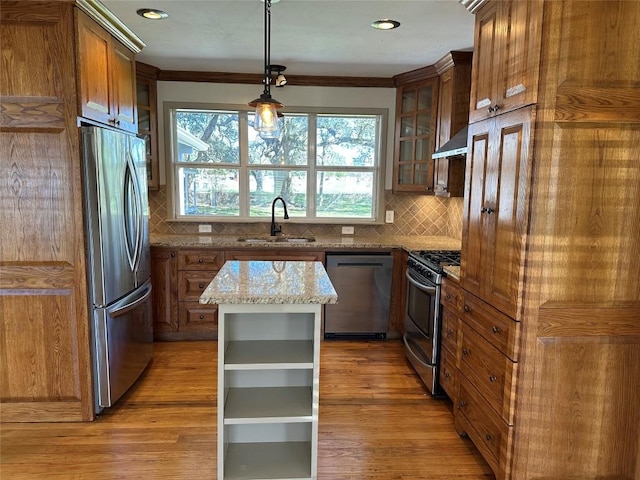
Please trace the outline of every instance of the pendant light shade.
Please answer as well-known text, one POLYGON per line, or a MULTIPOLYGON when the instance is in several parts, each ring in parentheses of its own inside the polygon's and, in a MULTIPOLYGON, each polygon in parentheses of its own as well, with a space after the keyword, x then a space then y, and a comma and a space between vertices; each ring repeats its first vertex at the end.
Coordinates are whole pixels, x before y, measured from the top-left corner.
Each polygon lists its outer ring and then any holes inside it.
POLYGON ((264 0, 264 91, 260 96, 249 103, 248 105, 255 108, 254 129, 261 134, 268 134, 270 138, 274 138, 278 136, 280 132, 280 124, 277 109, 282 108, 283 104, 272 98, 270 93, 271 79, 270 54, 271 7, 271 0, 264 0))

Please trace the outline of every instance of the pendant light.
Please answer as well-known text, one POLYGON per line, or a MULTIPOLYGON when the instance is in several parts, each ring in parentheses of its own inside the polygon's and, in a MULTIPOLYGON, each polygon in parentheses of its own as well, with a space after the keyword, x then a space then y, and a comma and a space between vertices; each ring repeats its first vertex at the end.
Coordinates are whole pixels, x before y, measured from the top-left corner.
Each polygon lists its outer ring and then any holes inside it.
POLYGON ((262 94, 248 104, 251 107, 255 107, 254 129, 261 134, 265 134, 272 138, 278 137, 280 131, 280 124, 277 109, 282 108, 283 104, 272 98, 270 93, 271 79, 270 54, 271 12, 271 0, 264 0, 264 89, 262 94))

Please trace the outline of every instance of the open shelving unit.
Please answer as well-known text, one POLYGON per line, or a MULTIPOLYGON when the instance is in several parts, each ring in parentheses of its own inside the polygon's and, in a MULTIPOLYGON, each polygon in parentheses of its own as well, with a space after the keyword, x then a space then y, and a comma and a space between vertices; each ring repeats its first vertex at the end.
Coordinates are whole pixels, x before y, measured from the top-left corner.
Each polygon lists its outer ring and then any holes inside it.
POLYGON ((318 430, 320 318, 321 304, 219 304, 218 375, 218 478, 226 480, 286 479, 299 480, 312 480, 317 478, 317 436, 318 430))

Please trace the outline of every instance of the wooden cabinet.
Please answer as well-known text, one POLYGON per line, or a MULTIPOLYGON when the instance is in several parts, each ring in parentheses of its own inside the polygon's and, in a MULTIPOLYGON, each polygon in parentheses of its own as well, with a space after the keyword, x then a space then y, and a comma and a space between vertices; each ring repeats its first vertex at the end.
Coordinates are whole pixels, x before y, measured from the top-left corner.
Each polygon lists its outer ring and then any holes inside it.
POLYGON ((159 69, 136 61, 137 107, 137 123, 139 136, 145 140, 146 161, 148 184, 149 189, 156 190, 159 186, 159 165, 158 150, 157 127, 157 78, 159 73, 159 69))
POLYGON ((76 16, 78 36, 77 57, 79 72, 79 113, 82 117, 137 134, 136 76, 135 71, 135 53, 123 45, 84 12, 78 11, 76 16))
POLYGON ((481 2, 460 0, 477 13, 466 180, 468 193, 464 209, 461 278, 464 300, 458 337, 458 406, 455 417, 457 430, 466 432, 494 470, 497 480, 551 478, 638 478, 640 412, 635 402, 640 396, 640 312, 640 267, 633 261, 640 247, 640 167, 637 156, 640 134, 637 87, 628 80, 640 77, 637 49, 640 3, 623 1, 589 1, 588 9, 578 0, 481 2))
POLYGON ((154 339, 161 340, 167 336, 178 331, 178 298, 177 293, 178 263, 178 258, 177 249, 151 247, 151 272, 154 327, 154 339))
POLYGON ((247 261, 252 260, 275 261, 319 261, 324 263, 325 259, 325 251, 302 250, 298 249, 285 248, 283 249, 256 249, 230 250, 226 252, 226 260, 232 260, 247 261))
MULTIPOLYGON (((434 150, 436 135, 436 122, 438 91, 438 79, 434 71, 429 70, 432 78, 424 78, 400 85, 397 90, 394 161, 394 171, 393 192, 398 193, 414 193, 433 194, 434 170, 434 163, 431 157, 434 150)), ((396 77, 397 84, 407 77, 400 79, 396 77)))
POLYGON ((536 102, 539 73, 542 23, 542 0, 529 1, 493 1, 485 2, 476 14, 474 49, 469 115, 471 122, 513 110, 536 102))
MULTIPOLYGON (((439 76, 436 150, 442 146, 469 123, 469 101, 471 81, 471 70, 472 52, 451 52, 434 64, 439 76)), ((459 156, 435 158, 434 163, 434 192, 435 196, 452 197, 462 197, 464 190, 465 158, 463 154, 459 156)))
POLYGON ((201 294, 224 263, 224 252, 211 249, 172 249, 153 247, 151 252, 152 266, 152 281, 154 296, 154 339, 160 341, 187 340, 207 340, 217 338, 217 305, 200 305, 199 300, 201 294))
POLYGON ((444 278, 442 282, 441 289, 442 320, 441 333, 441 343, 439 377, 440 384, 455 405, 458 394, 457 387, 458 375, 456 363, 456 359, 458 339, 458 329, 460 305, 462 301, 459 285, 454 279, 444 278))
POLYGON ((466 168, 467 196, 464 207, 463 222, 461 273, 461 285, 468 291, 481 298, 511 317, 519 320, 521 302, 519 293, 524 265, 525 236, 528 214, 528 196, 531 167, 530 161, 531 129, 533 118, 533 107, 528 107, 479 122, 470 125, 466 168))

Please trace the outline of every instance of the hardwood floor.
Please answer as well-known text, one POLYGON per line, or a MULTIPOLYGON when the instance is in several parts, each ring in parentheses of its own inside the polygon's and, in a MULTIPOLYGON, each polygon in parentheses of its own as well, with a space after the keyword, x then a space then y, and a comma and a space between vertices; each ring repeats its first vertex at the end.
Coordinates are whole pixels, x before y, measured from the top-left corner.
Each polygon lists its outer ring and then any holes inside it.
MULTIPOLYGON (((0 424, 0 479, 5 480, 72 479, 110 480, 115 479, 216 479, 216 342, 155 343, 154 360, 141 379, 117 405, 91 423, 0 424)), ((318 480, 361 479, 384 480, 451 480, 494 479, 491 471, 469 440, 461 439, 453 428, 450 402, 431 398, 404 359, 400 341, 324 341, 321 348, 318 480)))

